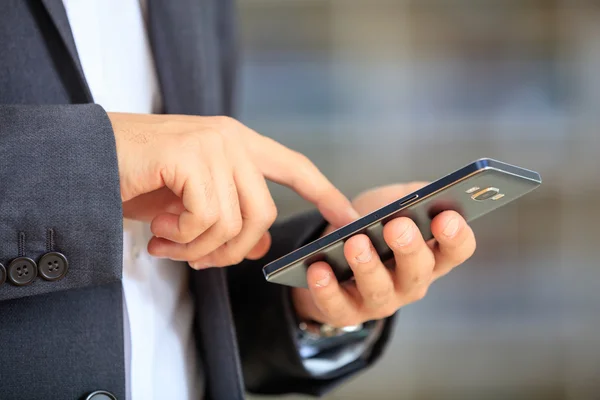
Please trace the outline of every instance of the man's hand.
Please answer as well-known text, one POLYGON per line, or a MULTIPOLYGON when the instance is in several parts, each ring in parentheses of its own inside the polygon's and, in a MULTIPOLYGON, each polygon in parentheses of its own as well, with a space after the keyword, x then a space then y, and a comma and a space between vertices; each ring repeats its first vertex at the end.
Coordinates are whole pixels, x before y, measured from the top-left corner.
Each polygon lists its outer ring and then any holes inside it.
POLYGON ((190 262, 191 266, 198 269, 211 266, 225 266, 238 263, 245 258, 261 258, 270 247, 270 237, 267 231, 276 218, 276 208, 266 185, 265 178, 289 187, 316 206, 331 224, 343 225, 358 217, 350 203, 306 157, 279 144, 253 131, 237 121, 226 117, 205 117, 170 115, 151 115, 108 113, 115 133, 124 214, 126 218, 150 222, 153 236, 148 245, 149 253, 155 256, 190 262))
MULTIPOLYGON (((476 247, 474 234, 463 218, 457 212, 447 211, 435 216, 431 226, 435 239, 428 243, 424 241, 417 227, 410 219, 401 217, 390 221, 384 228, 384 237, 395 256, 395 270, 390 270, 383 265, 366 235, 357 235, 346 241, 344 249, 346 258, 354 273, 355 282, 343 284, 338 283, 329 265, 324 262, 318 262, 310 266, 307 272, 309 289, 294 288, 292 294, 294 305, 299 316, 305 320, 312 320, 340 327, 356 325, 363 322, 388 317, 404 306, 424 297, 431 283, 471 257, 476 247)), ((411 184, 389 186, 366 192, 353 201, 354 208, 363 216, 422 187, 424 183, 416 182, 411 184)), ((333 231, 331 226, 325 233, 333 231)))

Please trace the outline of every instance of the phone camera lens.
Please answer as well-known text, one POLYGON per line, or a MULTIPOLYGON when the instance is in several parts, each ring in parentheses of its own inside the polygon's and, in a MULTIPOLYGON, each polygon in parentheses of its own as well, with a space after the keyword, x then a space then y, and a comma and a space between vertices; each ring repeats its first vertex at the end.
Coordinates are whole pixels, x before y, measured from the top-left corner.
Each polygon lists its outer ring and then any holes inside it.
POLYGON ((471 196, 472 199, 478 201, 483 201, 494 198, 495 197, 499 195, 499 189, 493 187, 489 187, 482 190, 478 191, 471 196))

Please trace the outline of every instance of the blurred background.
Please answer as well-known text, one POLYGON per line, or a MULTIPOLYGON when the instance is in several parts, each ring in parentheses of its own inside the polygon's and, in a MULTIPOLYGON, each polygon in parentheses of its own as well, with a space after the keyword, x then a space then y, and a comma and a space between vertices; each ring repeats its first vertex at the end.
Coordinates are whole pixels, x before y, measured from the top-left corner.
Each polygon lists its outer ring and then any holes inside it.
MULTIPOLYGON (((600 219, 600 1, 566 0, 239 0, 244 52, 240 117, 246 124, 309 156, 349 197, 373 186, 415 180, 433 180, 478 158, 492 157, 539 171, 545 181, 541 188, 511 205, 473 223, 479 248, 472 260, 434 285, 425 299, 402 310, 391 348, 377 365, 326 397, 330 399, 600 399, 600 293, 599 236, 595 229, 600 219)), ((285 189, 273 187, 281 218, 307 208, 307 204, 285 189)))

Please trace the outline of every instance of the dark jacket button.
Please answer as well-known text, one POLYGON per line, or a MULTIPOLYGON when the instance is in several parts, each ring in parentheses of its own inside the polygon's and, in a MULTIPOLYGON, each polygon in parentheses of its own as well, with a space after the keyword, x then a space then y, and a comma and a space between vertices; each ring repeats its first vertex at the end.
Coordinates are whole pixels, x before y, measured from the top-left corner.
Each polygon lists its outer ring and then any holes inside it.
POLYGON ((6 280, 6 275, 7 275, 5 267, 1 264, 0 265, 0 285, 3 284, 6 280))
POLYGON ((111 393, 106 391, 99 390, 101 391, 96 391, 88 395, 85 399, 86 400, 117 400, 115 396, 111 393))
POLYGON ((15 259, 9 264, 8 269, 8 278, 14 285, 21 286, 27 285, 33 282, 37 275, 38 271, 37 265, 32 259, 25 257, 20 257, 15 259))
POLYGON ((44 279, 50 281, 55 281, 60 279, 64 277, 68 270, 68 261, 66 257, 62 254, 57 252, 49 252, 42 256, 38 264, 39 271, 39 275, 44 279))

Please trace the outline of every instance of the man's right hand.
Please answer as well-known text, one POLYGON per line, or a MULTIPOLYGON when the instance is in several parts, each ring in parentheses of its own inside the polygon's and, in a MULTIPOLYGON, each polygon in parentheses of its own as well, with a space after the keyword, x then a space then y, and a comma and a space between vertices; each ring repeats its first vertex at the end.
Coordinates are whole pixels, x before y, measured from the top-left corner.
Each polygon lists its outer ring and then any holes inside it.
POLYGON ((148 245, 149 253, 155 256, 188 262, 196 269, 237 264, 245 258, 261 258, 271 245, 268 230, 276 217, 276 207, 266 185, 265 178, 289 187, 317 207, 330 224, 340 227, 359 217, 351 204, 305 156, 253 131, 236 120, 226 117, 206 117, 175 115, 153 115, 108 113, 115 133, 124 217, 150 222, 153 236, 148 245))

